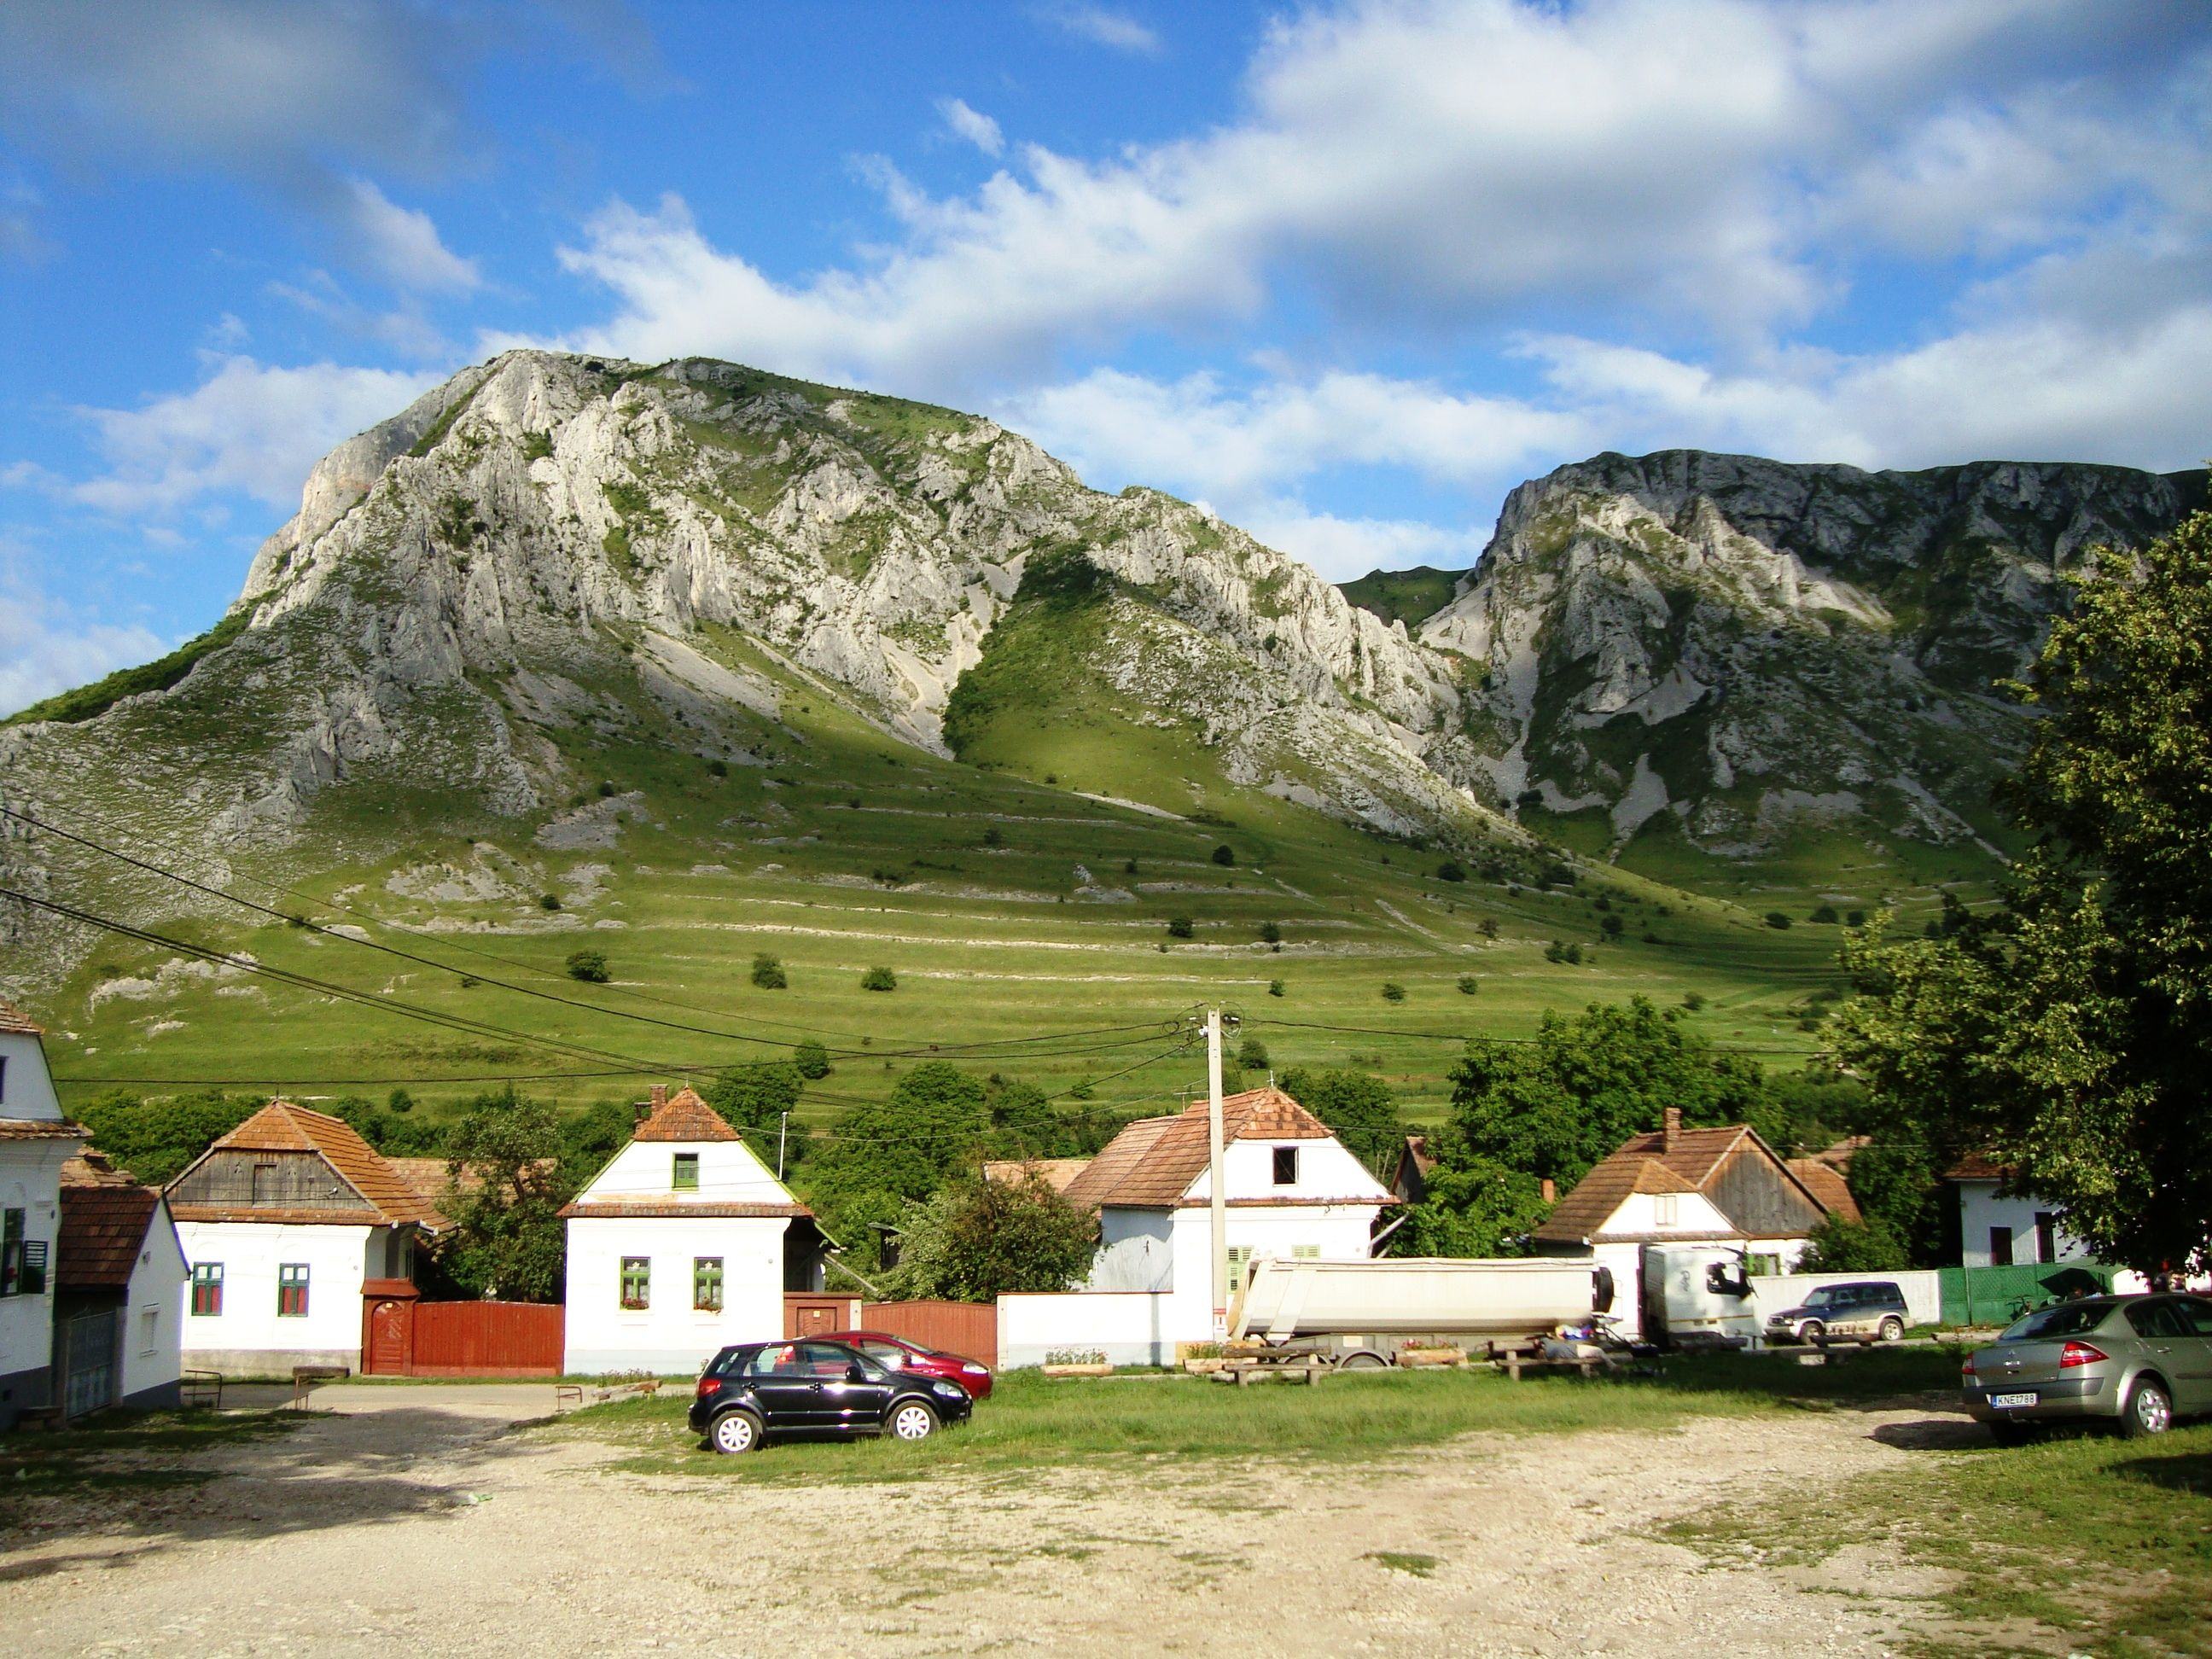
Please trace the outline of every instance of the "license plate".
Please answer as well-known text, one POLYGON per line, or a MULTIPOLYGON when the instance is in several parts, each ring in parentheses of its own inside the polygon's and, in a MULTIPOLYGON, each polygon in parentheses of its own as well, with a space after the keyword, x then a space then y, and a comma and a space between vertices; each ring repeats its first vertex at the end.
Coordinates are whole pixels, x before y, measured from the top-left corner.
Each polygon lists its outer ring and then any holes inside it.
POLYGON ((2032 1407, 2037 1404, 2039 1397, 2036 1392, 2015 1392, 1991 1395, 1989 1398, 1990 1407, 1998 1409, 2032 1407))

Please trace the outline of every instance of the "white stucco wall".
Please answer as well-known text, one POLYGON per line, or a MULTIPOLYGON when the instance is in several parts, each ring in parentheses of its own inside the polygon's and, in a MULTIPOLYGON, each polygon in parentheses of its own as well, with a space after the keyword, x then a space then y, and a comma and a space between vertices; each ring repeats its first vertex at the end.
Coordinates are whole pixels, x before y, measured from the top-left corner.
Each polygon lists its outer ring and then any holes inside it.
POLYGON ((1939 1275, 1932 1270, 1899 1270, 1862 1273, 1824 1273, 1753 1277, 1750 1279, 1761 1325, 1771 1315, 1801 1304, 1810 1291, 1825 1285, 1877 1281, 1895 1283, 1904 1297, 1913 1324, 1941 1324, 1942 1303, 1939 1275))
POLYGON ((571 1219, 568 1224, 564 1370, 575 1374, 641 1370, 664 1374, 696 1373, 720 1347, 732 1343, 775 1340, 783 1334, 784 1236, 790 1221, 779 1218, 610 1218, 571 1219), (693 1309, 694 1262, 699 1257, 720 1257, 723 1263, 724 1307, 719 1313, 693 1309), (650 1305, 642 1310, 621 1307, 621 1262, 624 1256, 644 1256, 651 1261, 650 1305))
POLYGON ((630 1196, 661 1199, 695 1197, 702 1202, 796 1203, 793 1194, 742 1141, 676 1142, 634 1140, 626 1146, 586 1186, 579 1201, 630 1196), (674 1157, 679 1153, 695 1154, 700 1161, 697 1188, 678 1191, 673 1185, 674 1157))
MULTIPOLYGON (((2054 1205, 2033 1194, 2000 1196, 1997 1181, 1959 1182, 1962 1264, 1968 1268, 2004 1265, 1993 1261, 1990 1237, 1992 1227, 2009 1227, 2013 1233, 2013 1265, 2028 1265, 2043 1261, 2034 1226, 2038 1212, 2053 1212, 2054 1205)), ((2063 1223, 2057 1226, 2054 1261, 2085 1258, 2090 1254, 2085 1243, 2066 1231, 2063 1223)))
POLYGON ((172 1389, 179 1378, 188 1267, 164 1199, 156 1207, 127 1289, 122 1347, 121 1397, 127 1402, 172 1389))
POLYGON ((1735 1233, 1735 1225, 1705 1196, 1694 1193, 1657 1194, 1630 1194, 1600 1231, 1601 1234, 1678 1233, 1692 1237, 1735 1233))
MULTIPOLYGON (((1229 1200, 1290 1198, 1369 1199, 1378 1204, 1391 1200, 1395 1195, 1334 1139, 1272 1141, 1237 1139, 1224 1148, 1224 1187, 1229 1200), (1297 1182, 1278 1185, 1273 1179, 1273 1152, 1279 1147, 1295 1149, 1298 1152, 1297 1182)), ((1183 1195, 1204 1200, 1212 1196, 1210 1170, 1202 1169, 1183 1195)))
POLYGON ((225 1269, 221 1316, 191 1315, 188 1291, 185 1297, 183 1364, 237 1375, 286 1375, 295 1364, 343 1364, 359 1370, 364 1278, 386 1275, 389 1229, 382 1226, 186 1221, 177 1225, 187 1266, 219 1261, 225 1269), (295 1262, 309 1268, 307 1312, 304 1317, 278 1316, 279 1266, 295 1262))
POLYGON ((1117 1208, 1103 1210, 1100 1218, 1100 1243, 1085 1289, 1103 1291, 1164 1291, 1172 1287, 1175 1267, 1172 1242, 1173 1212, 1117 1208))
POLYGON ((54 1120, 62 1115, 46 1061, 40 1037, 23 1033, 0 1032, 0 1117, 54 1120))
POLYGON ((1115 1364, 1171 1364, 1176 1358, 1175 1344, 1179 1340, 1170 1333, 1169 1297, 1156 1292, 1084 1291, 1063 1293, 1008 1294, 999 1298, 998 1356, 1000 1370, 1039 1365, 1054 1351, 1097 1351, 1115 1364))
POLYGON ((59 1172, 63 1163, 79 1150, 82 1142, 68 1139, 0 1142, 0 1207, 23 1209, 25 1243, 44 1242, 47 1249, 45 1287, 40 1294, 0 1297, 0 1427, 11 1424, 17 1411, 48 1403, 45 1373, 52 1358, 53 1286, 57 1265, 55 1243, 58 1231, 59 1172))

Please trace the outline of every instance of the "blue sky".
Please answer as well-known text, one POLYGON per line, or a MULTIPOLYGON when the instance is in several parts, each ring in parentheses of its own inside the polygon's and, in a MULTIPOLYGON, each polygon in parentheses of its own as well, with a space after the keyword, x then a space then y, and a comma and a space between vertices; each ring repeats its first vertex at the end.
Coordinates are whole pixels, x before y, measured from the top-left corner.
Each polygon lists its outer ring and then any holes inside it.
POLYGON ((1041 441, 1104 489, 1142 480, 1206 502, 1342 580, 1377 564, 1471 563, 1513 483, 1596 451, 1693 445, 1881 467, 2013 456, 2183 468, 2212 453, 2212 15, 2198 0, 1385 0, 1337 4, 617 4, 614 0, 354 0, 345 4, 16 0, 0 13, 0 311, 9 346, 0 416, 0 712, 165 649, 217 619, 319 454, 459 366, 520 341, 657 359, 693 352, 986 411, 1041 441))

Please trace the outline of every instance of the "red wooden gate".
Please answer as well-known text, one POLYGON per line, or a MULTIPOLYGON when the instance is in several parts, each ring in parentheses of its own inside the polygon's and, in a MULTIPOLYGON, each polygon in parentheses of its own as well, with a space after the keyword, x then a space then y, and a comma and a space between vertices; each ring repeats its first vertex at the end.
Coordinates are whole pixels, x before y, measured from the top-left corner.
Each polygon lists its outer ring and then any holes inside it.
POLYGON ((960 1355, 997 1368, 997 1309, 995 1304, 974 1304, 931 1300, 887 1304, 865 1303, 861 1310, 860 1328, 900 1337, 921 1346, 960 1355))
POLYGON ((483 1302, 415 1304, 410 1374, 420 1376, 504 1376, 519 1377, 557 1376, 562 1371, 565 1310, 561 1304, 483 1302))

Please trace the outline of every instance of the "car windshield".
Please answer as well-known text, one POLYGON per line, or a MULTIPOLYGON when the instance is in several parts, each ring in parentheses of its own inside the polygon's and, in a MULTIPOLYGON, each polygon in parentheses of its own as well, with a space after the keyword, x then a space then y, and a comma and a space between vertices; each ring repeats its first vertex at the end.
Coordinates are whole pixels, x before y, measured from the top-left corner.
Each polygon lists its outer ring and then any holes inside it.
POLYGON ((1824 1286, 1814 1289, 1807 1296, 1803 1305, 1808 1308, 1821 1308, 1838 1305, 1850 1299, 1842 1287, 1824 1286))
POLYGON ((2029 1314, 2005 1329, 1998 1338, 2002 1342, 2069 1337, 2086 1334, 2101 1325, 2112 1310, 2110 1304, 2075 1303, 2059 1304, 2029 1314))

